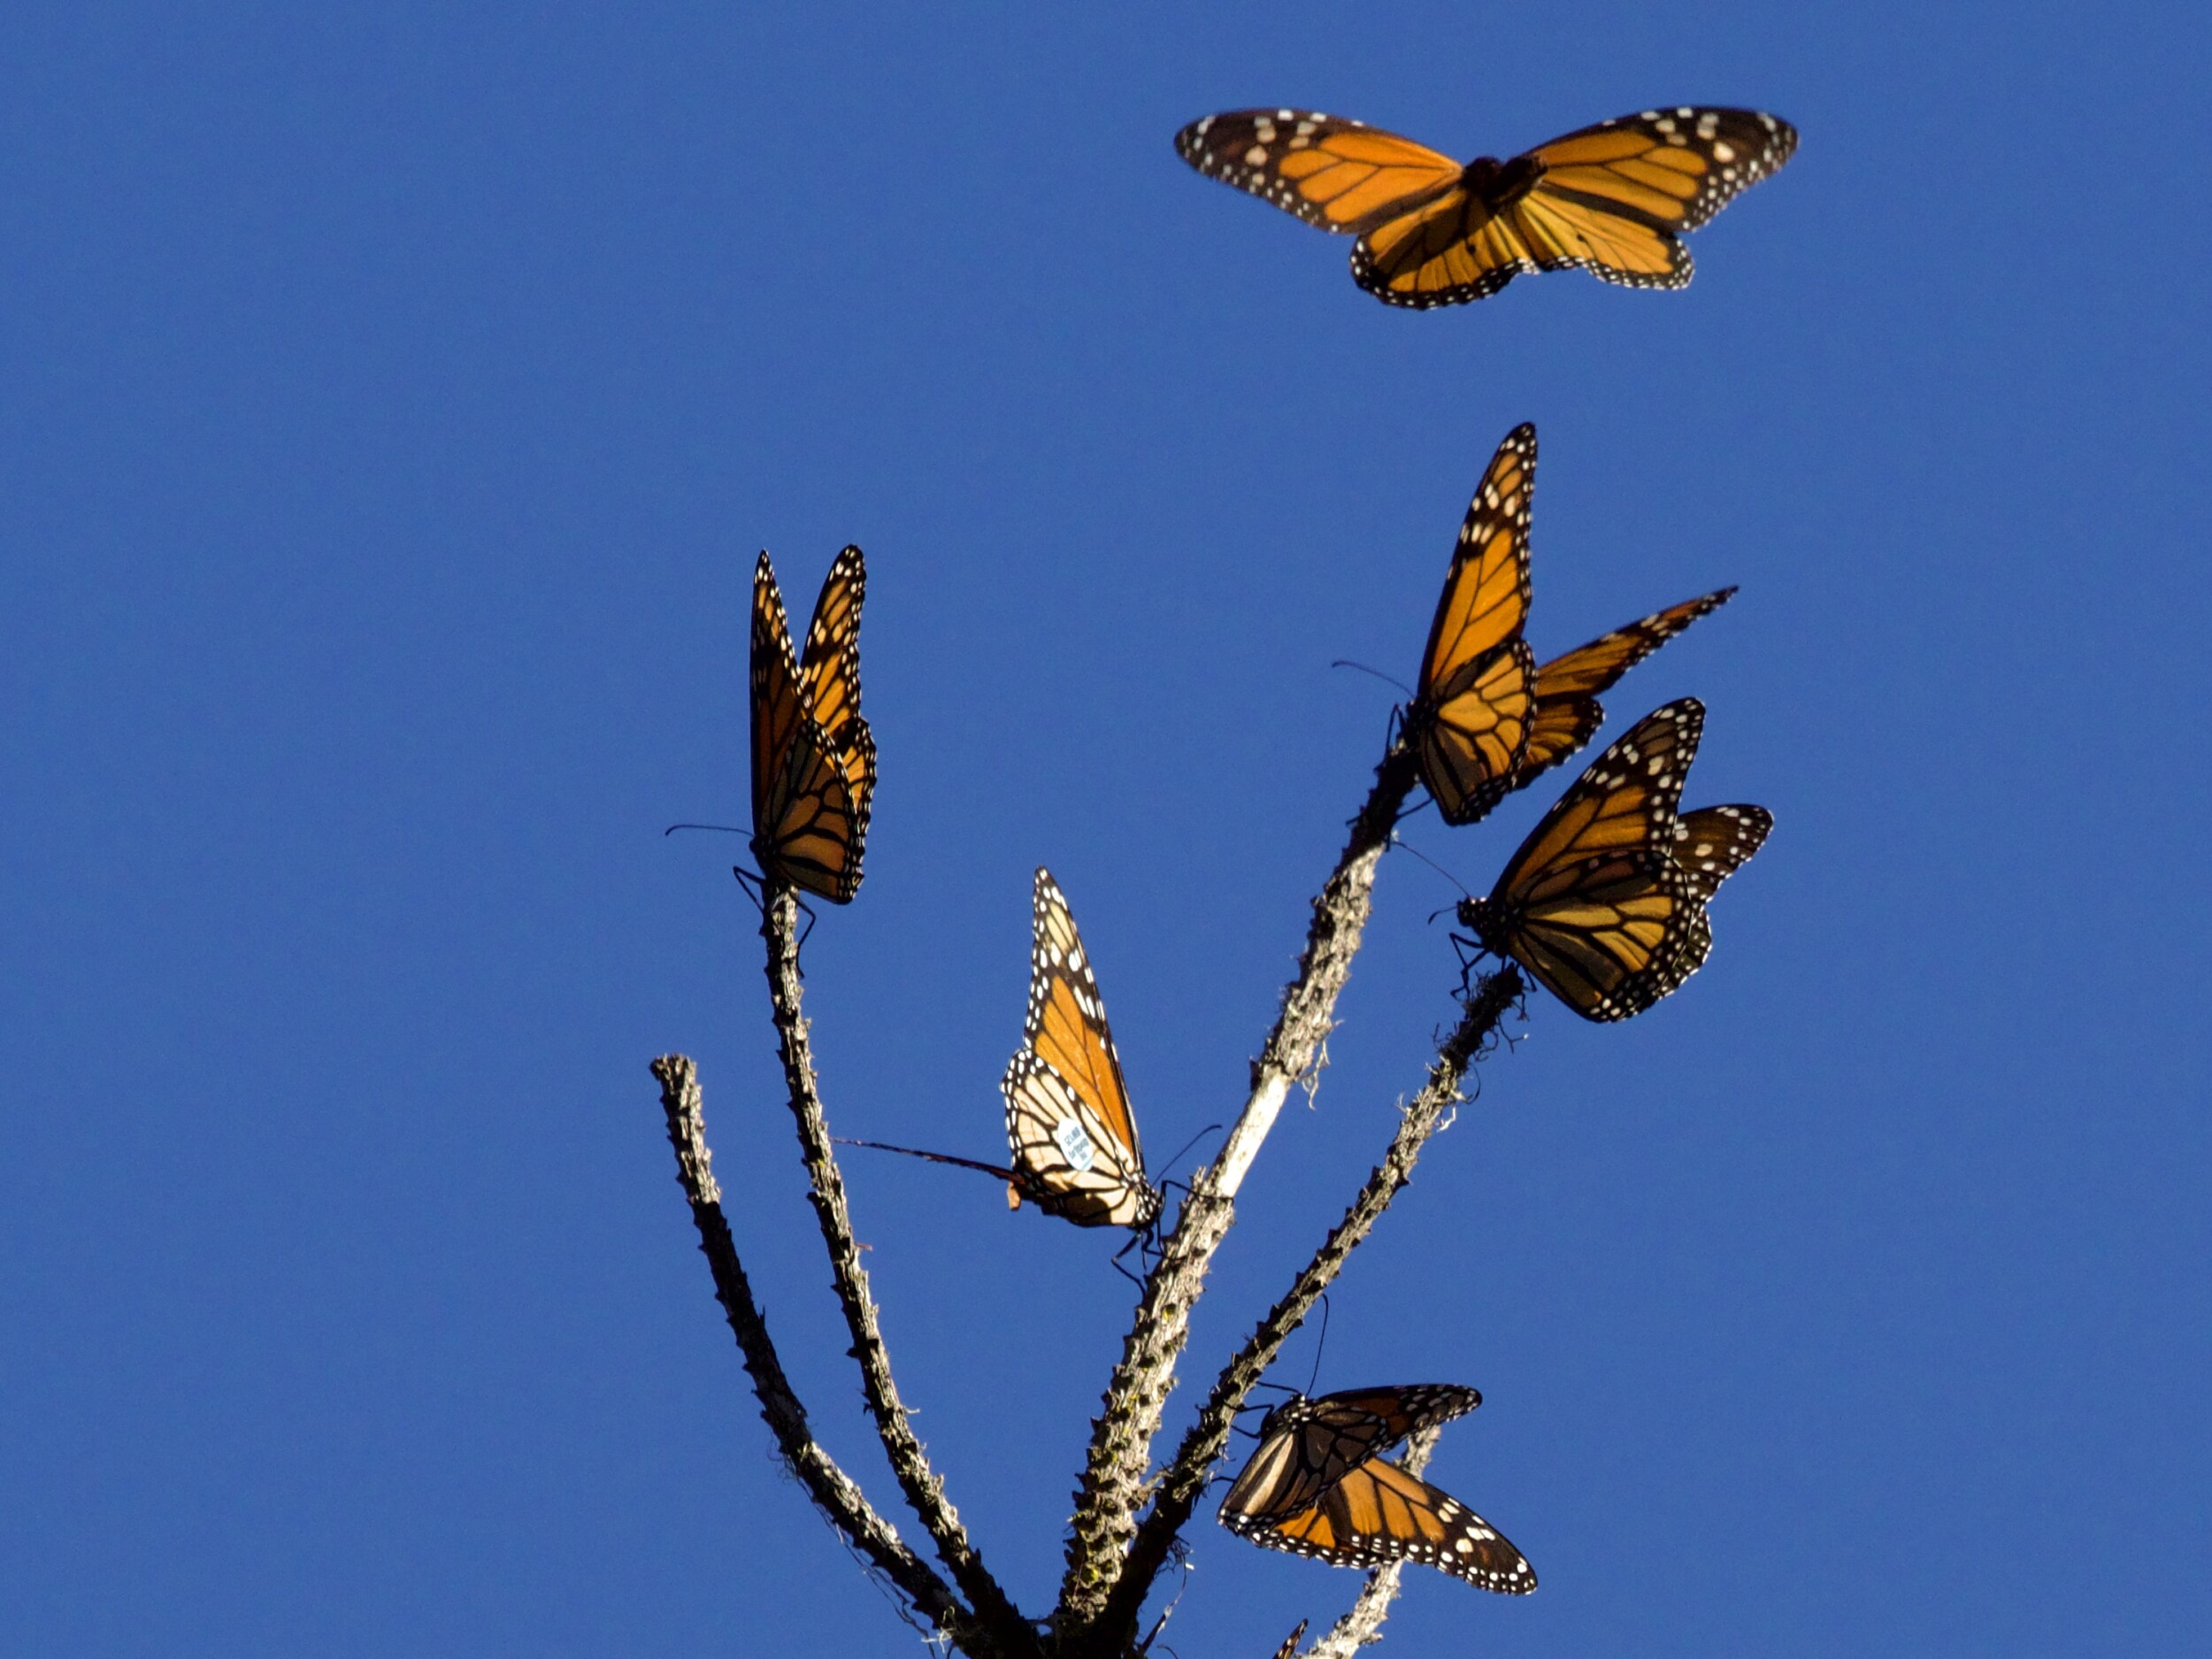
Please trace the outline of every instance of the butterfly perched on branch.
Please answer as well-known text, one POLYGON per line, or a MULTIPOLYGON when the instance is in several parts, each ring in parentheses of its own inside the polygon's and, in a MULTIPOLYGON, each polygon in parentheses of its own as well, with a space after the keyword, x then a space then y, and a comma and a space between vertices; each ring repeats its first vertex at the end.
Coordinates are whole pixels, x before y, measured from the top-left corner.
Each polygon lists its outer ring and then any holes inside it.
POLYGON ((1391 305, 1424 309, 1482 299, 1524 273, 1581 268, 1617 285, 1677 288, 1690 281, 1693 261, 1679 235, 1704 224, 1737 194, 1780 167, 1795 150, 1798 134, 1788 123, 1764 112, 1739 109, 1680 106, 1622 116, 1566 134, 1507 160, 1485 156, 1465 164, 1398 135, 1350 119, 1291 109, 1240 111, 1205 117, 1176 134, 1177 152, 1199 172, 1255 195, 1326 231, 1356 235, 1350 266, 1359 286, 1391 305))
POLYGON ((766 552, 760 553, 754 576, 750 660, 752 850, 764 878, 795 886, 841 904, 851 901, 862 879, 862 857, 878 768, 873 736, 860 712, 858 630, 866 580, 861 549, 849 545, 834 559, 817 601, 803 655, 795 650, 787 615, 766 552))
POLYGON ((1705 906, 1724 879, 1757 851, 1772 826, 1771 814, 1756 806, 1732 805, 1677 815, 1680 793, 1701 733, 1705 710, 1695 699, 1683 699, 1653 712, 1605 751, 1555 803, 1509 862, 1489 897, 1462 901, 1457 916, 1486 952, 1516 960, 1576 1012, 1595 1021, 1630 1018, 1673 991, 1704 962, 1712 943, 1705 906))
POLYGON ((849 1142, 981 1171, 1007 1181, 1010 1208, 1025 1201, 1079 1225, 1149 1229, 1161 1214, 1162 1194, 1148 1179, 1123 1074, 1095 979, 1064 895, 1047 871, 1040 867, 1033 880, 1032 972, 1023 1044, 1010 1062, 1002 1081, 1011 1167, 873 1141, 849 1142))
POLYGON ((1728 600, 1735 588, 1720 589, 1649 615, 1539 666, 1522 635, 1532 598, 1530 528, 1537 445, 1534 427, 1525 422, 1501 442, 1470 505, 1435 612, 1405 726, 1425 785, 1447 823, 1462 826, 1480 820, 1502 799, 1583 748, 1603 723, 1597 695, 1664 642, 1728 600))
POLYGON ((1371 1567, 1396 1561, 1425 1562, 1491 1591, 1520 1594, 1536 1588, 1535 1574, 1519 1551, 1465 1505, 1381 1456, 1411 1434, 1449 1420, 1480 1405, 1476 1390, 1448 1385, 1414 1385, 1346 1391, 1310 1399, 1295 1395, 1271 1410, 1260 1431, 1260 1444, 1232 1485, 1217 1516, 1224 1527, 1255 1543, 1348 1566, 1371 1567))

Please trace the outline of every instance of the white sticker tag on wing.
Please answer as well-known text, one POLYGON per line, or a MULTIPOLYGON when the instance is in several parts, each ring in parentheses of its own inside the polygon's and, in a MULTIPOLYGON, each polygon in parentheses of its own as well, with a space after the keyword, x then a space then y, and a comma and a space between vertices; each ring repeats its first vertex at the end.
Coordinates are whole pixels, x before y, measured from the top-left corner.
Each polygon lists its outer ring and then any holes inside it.
POLYGON ((1079 1173, 1090 1171, 1096 1156, 1094 1145, 1082 1125, 1073 1118, 1061 1119, 1053 1131, 1053 1138, 1069 1164, 1079 1173))

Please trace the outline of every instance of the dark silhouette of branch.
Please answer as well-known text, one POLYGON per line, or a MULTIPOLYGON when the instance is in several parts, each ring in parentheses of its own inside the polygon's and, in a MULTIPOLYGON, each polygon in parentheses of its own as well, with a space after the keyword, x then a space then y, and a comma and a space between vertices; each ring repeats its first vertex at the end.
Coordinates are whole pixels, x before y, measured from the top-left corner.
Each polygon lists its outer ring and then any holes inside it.
POLYGON ((1519 968, 1510 963, 1481 980, 1463 1004, 1462 1018, 1440 1045, 1424 1087, 1405 1105, 1391 1144, 1353 1202, 1285 1294, 1266 1315, 1217 1379, 1204 1406, 1158 1484, 1151 1509, 1135 1530, 1118 1578, 1095 1621, 1102 1652, 1134 1624, 1152 1583, 1226 1446, 1237 1409, 1336 1276, 1353 1249, 1366 1238, 1409 1177, 1425 1145, 1463 1098, 1459 1085, 1525 989, 1519 968))
POLYGON ((987 1636, 992 1652, 1008 1657, 1040 1651, 1036 1630, 1018 1612, 987 1570, 933 1471, 898 1394, 856 1240, 818 1089, 802 998, 796 938, 797 898, 789 887, 771 883, 764 895, 762 934, 767 944, 766 972, 787 1092, 810 1181, 810 1196, 833 1270, 835 1287, 853 1342, 851 1352, 861 1371, 864 1398, 902 1494, 935 1544, 938 1555, 974 1610, 974 1621, 987 1636))
MULTIPOLYGON (((1297 972, 1284 995, 1278 1018, 1252 1068, 1248 1100, 1214 1163, 1200 1173, 1152 1271, 1097 1418, 1078 1493, 1056 1623, 1064 1636, 1080 1639, 1097 1622, 1118 1584, 1175 1363, 1187 1333, 1187 1316, 1233 1216, 1233 1199, 1295 1081, 1311 1067, 1333 1024, 1333 1010, 1370 917, 1376 870, 1417 773, 1412 752, 1400 741, 1387 750, 1333 872, 1317 899, 1297 972)), ((1158 1563, 1154 1561, 1133 1603, 1125 1596, 1100 1632, 1109 1645, 1126 1640, 1116 1632, 1133 1620, 1158 1563)))
POLYGON ((695 1065, 688 1057, 673 1053, 653 1061, 679 1172, 721 1303, 743 1355, 744 1363, 783 1460, 820 1511, 865 1560, 892 1583, 931 1624, 956 1641, 972 1629, 972 1617, 950 1589, 873 1509, 858 1486, 812 1438, 805 1409, 792 1390, 754 1298, 723 1212, 703 1132, 703 1103, 695 1065))

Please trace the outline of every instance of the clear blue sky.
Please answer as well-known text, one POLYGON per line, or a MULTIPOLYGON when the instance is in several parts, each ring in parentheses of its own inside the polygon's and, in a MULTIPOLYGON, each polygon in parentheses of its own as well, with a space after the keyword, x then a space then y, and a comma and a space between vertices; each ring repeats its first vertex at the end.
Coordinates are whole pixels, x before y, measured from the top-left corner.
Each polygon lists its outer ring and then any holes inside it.
MULTIPOLYGON (((1395 695, 1331 658, 1410 675, 1467 495, 1507 428, 1539 424, 1533 641, 1540 655, 1723 582, 1743 592, 1612 695, 1613 726, 1686 693, 1711 710, 1689 802, 1761 801, 1779 828, 1717 905, 1711 965, 1647 1018, 1599 1029, 1543 1000, 1338 1292, 1320 1386, 1449 1379, 1485 1391, 1433 1467, 1529 1552, 1544 1588, 1519 1603, 1416 1573, 1386 1652, 1499 1655, 2179 1653, 2211 1628, 2206 933, 2208 143, 2200 9, 2003 5, 1094 8, 1082 18, 817 6, 799 23, 705 4, 157 8, 76 4, 19 12, 0 67, 0 992, 8 1100, 0 1178, 0 1649, 71 1655, 909 1654, 911 1640, 774 1466, 672 1179, 647 1058, 695 1053, 735 1231, 821 1432, 887 1505, 780 1101, 738 841, 659 830, 744 812, 743 608, 761 545, 801 607, 845 541, 870 555, 865 687, 883 772, 860 902, 824 916, 806 962, 835 1127, 989 1156, 1024 991, 1031 869, 1054 869, 1091 944, 1155 1160, 1232 1110, 1395 695), (1695 238, 1696 284, 1671 296, 1540 277, 1471 309, 1394 313, 1354 289, 1339 242, 1187 172, 1169 139, 1205 111, 1282 101, 1355 114, 1466 156, 1677 100, 1762 104, 1802 127, 1799 157, 1695 238)), ((879 1160, 850 1171, 901 1379, 981 1548, 1027 1607, 1048 1603, 1080 1444, 1129 1302, 1105 1238, 1004 1210, 980 1178, 879 1160)), ((1315 1111, 1288 1110, 1254 1177, 1192 1351, 1207 1374, 1367 1169, 1451 1003, 1442 878, 1394 856, 1315 1111)), ((1185 1656, 1266 1653, 1300 1616, 1333 1616, 1356 1578, 1248 1548, 1207 1523, 1170 1640, 1185 1656)), ((1462 833, 1414 820, 1421 849, 1485 887, 1543 800, 1462 833)))

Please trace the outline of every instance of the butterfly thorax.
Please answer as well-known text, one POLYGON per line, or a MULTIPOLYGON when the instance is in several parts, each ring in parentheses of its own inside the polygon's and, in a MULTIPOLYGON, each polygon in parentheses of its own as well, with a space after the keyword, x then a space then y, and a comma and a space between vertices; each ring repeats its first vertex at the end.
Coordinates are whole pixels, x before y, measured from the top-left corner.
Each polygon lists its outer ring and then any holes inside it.
POLYGON ((1524 155, 1502 161, 1494 157, 1479 157, 1466 164, 1460 180, 1469 195, 1483 202, 1494 213, 1504 210, 1527 195, 1543 176, 1543 166, 1531 156, 1524 155))
POLYGON ((1479 943, 1494 956, 1502 956, 1507 954, 1503 941, 1511 930, 1509 907, 1494 897, 1469 897, 1459 902, 1456 913, 1460 925, 1471 932, 1479 943))

